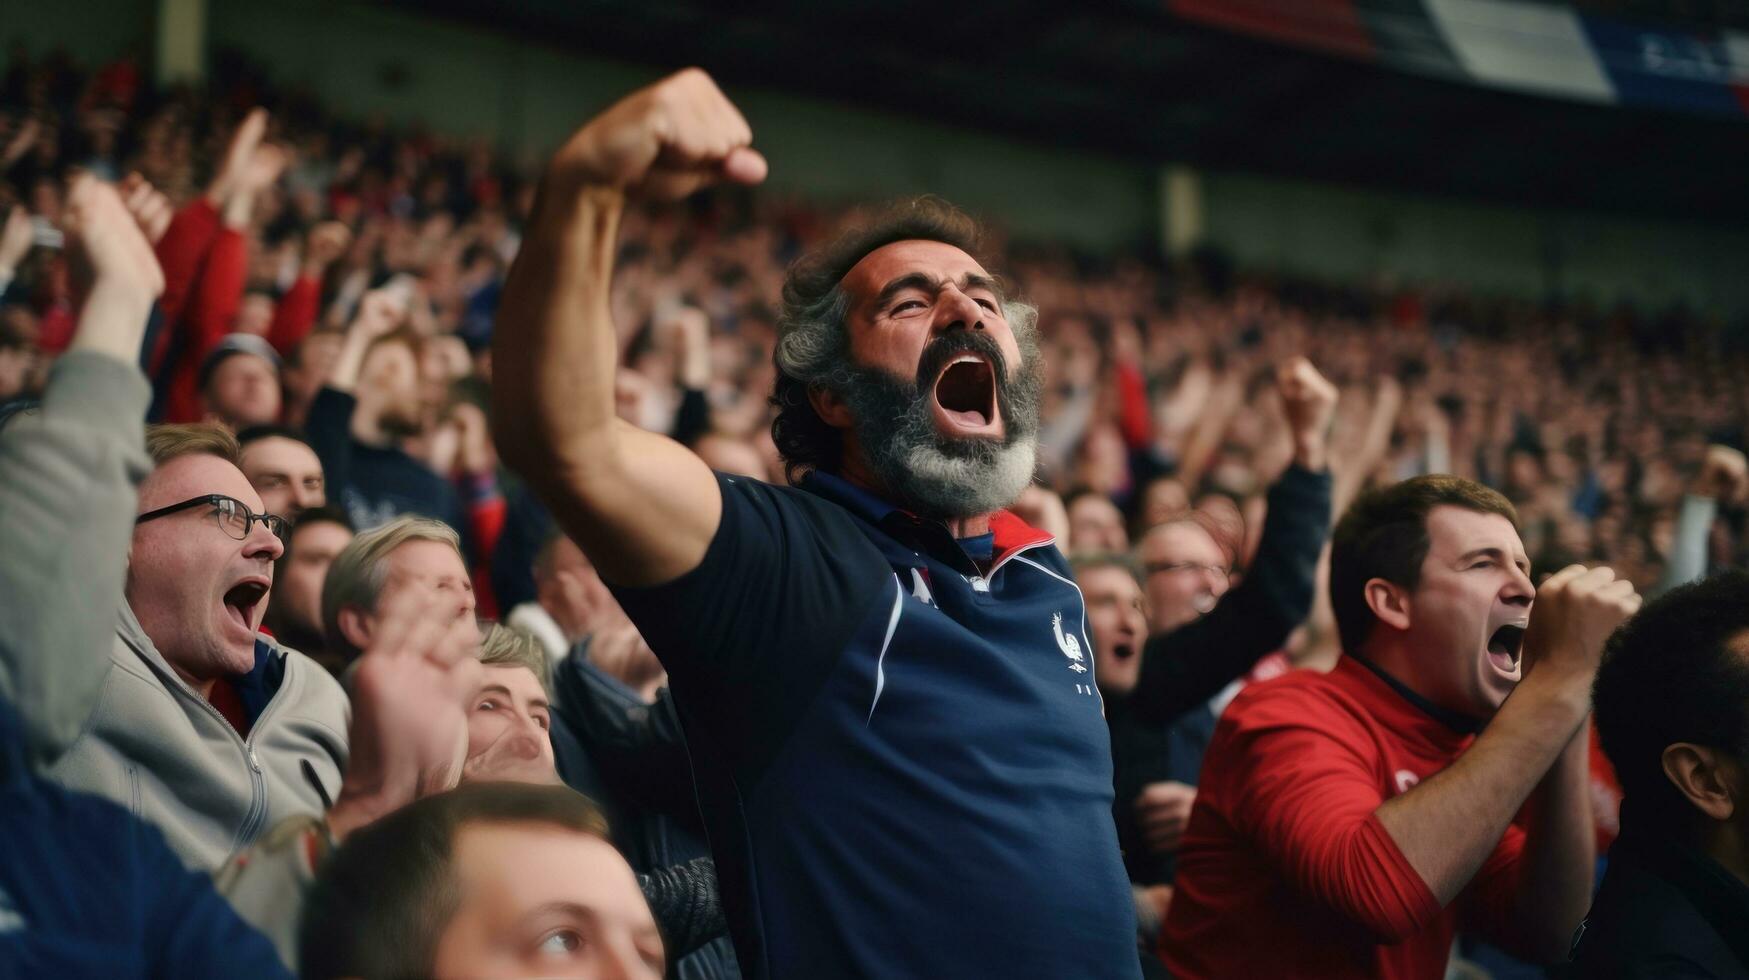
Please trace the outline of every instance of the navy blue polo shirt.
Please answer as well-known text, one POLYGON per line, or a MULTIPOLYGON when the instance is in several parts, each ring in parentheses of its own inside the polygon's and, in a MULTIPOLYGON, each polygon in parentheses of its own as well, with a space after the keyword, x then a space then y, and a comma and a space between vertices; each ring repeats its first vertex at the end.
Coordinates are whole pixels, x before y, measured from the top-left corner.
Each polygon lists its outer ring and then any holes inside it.
POLYGON ((832 475, 814 473, 798 490, 719 474, 724 507, 719 529, 699 567, 665 586, 614 591, 666 667, 687 738, 741 968, 753 977, 943 977, 1138 978, 1133 906, 1112 820, 1112 765, 1081 596, 1053 539, 1005 512, 992 517, 990 541, 955 541, 943 524, 921 521, 832 475), (976 563, 966 550, 983 545, 991 557, 976 563))

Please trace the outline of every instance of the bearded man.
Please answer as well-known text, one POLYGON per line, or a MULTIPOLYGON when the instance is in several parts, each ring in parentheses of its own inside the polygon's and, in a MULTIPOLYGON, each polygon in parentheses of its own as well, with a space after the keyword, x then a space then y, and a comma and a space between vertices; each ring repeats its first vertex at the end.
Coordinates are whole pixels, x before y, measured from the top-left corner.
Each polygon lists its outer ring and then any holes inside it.
MULTIPOLYGON (((713 471, 680 445, 614 417, 615 332, 608 305, 618 222, 629 195, 677 198, 719 179, 756 184, 767 172, 744 119, 704 73, 691 69, 625 98, 579 130, 551 161, 504 295, 494 341, 496 436, 503 459, 523 474, 597 568, 665 666, 685 728, 741 968, 751 977, 1138 977, 1132 902, 1111 819, 1112 768, 1081 597, 1052 538, 1006 511, 1034 474, 1040 389, 1033 309, 1005 297, 1001 283, 975 256, 977 225, 953 208, 927 198, 884 213, 796 264, 784 285, 773 435, 796 485, 782 488, 713 471)), ((1178 695, 1193 705, 1214 691, 1186 690, 1178 695)))

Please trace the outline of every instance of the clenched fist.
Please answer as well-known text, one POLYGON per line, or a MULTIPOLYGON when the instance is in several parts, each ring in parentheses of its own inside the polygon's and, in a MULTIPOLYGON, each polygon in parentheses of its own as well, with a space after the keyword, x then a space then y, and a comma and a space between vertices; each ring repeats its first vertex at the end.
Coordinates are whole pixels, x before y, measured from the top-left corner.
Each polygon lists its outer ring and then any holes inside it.
POLYGON ((1523 643, 1524 679, 1536 679, 1581 685, 1587 690, 1599 664, 1605 642, 1614 629, 1638 610, 1642 600, 1629 580, 1617 578, 1612 569, 1602 566, 1589 569, 1575 564, 1553 574, 1538 588, 1528 628, 1523 643))
POLYGON ((1306 469, 1321 470, 1326 466, 1326 441, 1338 398, 1338 390, 1305 357, 1294 357, 1280 366, 1277 373, 1277 387, 1283 401, 1284 410, 1292 435, 1296 462, 1306 469))
POLYGON ((1727 446, 1715 444, 1708 446, 1701 470, 1696 478, 1692 493, 1699 496, 1715 499, 1722 505, 1731 505, 1742 501, 1749 486, 1749 464, 1744 453, 1727 446))
POLYGON ((1177 850, 1192 811, 1196 795, 1196 787, 1174 781, 1163 781, 1147 785, 1138 796, 1134 805, 1139 829, 1149 850, 1157 854, 1169 854, 1177 850))
POLYGON ((574 182, 579 186, 606 186, 657 199, 678 199, 719 180, 753 185, 763 180, 768 169, 764 157, 751 148, 752 133, 745 119, 704 71, 694 68, 681 71, 624 98, 585 125, 554 155, 550 177, 574 182))

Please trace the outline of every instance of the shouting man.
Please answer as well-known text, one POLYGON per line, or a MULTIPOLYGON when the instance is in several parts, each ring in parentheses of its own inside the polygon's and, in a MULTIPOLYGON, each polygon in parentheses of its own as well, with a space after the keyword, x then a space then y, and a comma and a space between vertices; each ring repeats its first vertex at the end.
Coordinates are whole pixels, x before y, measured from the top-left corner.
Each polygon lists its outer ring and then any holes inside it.
MULTIPOLYGON (((1034 475, 1040 394, 1033 309, 1013 301, 975 255, 977 227, 961 213, 928 199, 888 213, 797 263, 785 281, 773 437, 798 485, 787 489, 713 472, 683 446, 615 418, 616 335, 608 301, 619 220, 629 196, 680 197, 719 179, 756 184, 767 172, 744 119, 703 72, 685 71, 626 98, 580 129, 552 160, 506 289, 494 342, 496 435, 503 458, 523 474, 594 563, 667 668, 689 741, 740 963, 751 976, 1012 976, 1137 977, 1131 898, 1111 821, 1112 768, 1081 598, 1052 539, 1006 511, 1034 475)), ((1156 699, 1198 704, 1226 681, 1186 685, 1156 699)))

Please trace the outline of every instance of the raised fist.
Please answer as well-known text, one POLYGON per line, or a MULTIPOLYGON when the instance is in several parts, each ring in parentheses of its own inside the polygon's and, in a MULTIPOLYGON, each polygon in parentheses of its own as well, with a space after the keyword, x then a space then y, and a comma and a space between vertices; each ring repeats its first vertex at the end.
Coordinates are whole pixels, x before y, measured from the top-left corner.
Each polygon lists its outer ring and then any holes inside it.
POLYGON ((407 312, 407 298, 404 290, 385 287, 366 292, 362 298, 348 332, 365 340, 372 340, 387 335, 400 327, 405 320, 407 312))
POLYGON ((1338 399, 1338 391, 1305 357, 1294 357, 1282 364, 1277 372, 1277 387, 1283 401, 1284 411, 1292 435, 1297 461, 1310 469, 1322 469, 1325 462, 1326 440, 1338 399))
POLYGON ((1196 795, 1196 788, 1176 781, 1163 781, 1146 785, 1134 803, 1138 826, 1149 849, 1157 854, 1169 854, 1177 850, 1191 813, 1196 795))
POLYGON ((338 221, 326 221, 313 228, 309 234, 306 247, 306 263, 323 269, 338 259, 346 250, 352 240, 352 235, 346 224, 338 221))
POLYGON ((1749 486, 1749 464, 1743 452, 1723 445, 1708 446, 1701 470, 1697 477, 1692 491, 1696 496, 1709 497, 1724 505, 1730 505, 1742 501, 1749 486))
POLYGON ((1537 590, 1528 628, 1523 641, 1523 666, 1526 679, 1544 671, 1552 672, 1556 679, 1585 684, 1587 690, 1600 660, 1605 641, 1617 626, 1639 610, 1642 600, 1629 580, 1617 578, 1613 570, 1603 565, 1590 569, 1573 564, 1551 575, 1537 590))
POLYGON ((745 119, 704 71, 692 67, 670 76, 619 101, 579 129, 554 156, 551 175, 584 186, 607 186, 658 199, 678 199, 721 179, 753 185, 763 180, 768 169, 764 157, 750 147, 752 133, 745 119))
POLYGON ((68 196, 65 222, 69 249, 78 285, 88 301, 121 301, 140 310, 142 327, 145 314, 166 286, 159 262, 134 217, 129 211, 114 187, 86 174, 74 180, 68 196))
POLYGON ((120 191, 127 209, 149 242, 155 246, 166 232, 174 215, 174 208, 168 198, 156 189, 138 173, 131 173, 121 182, 120 191))

